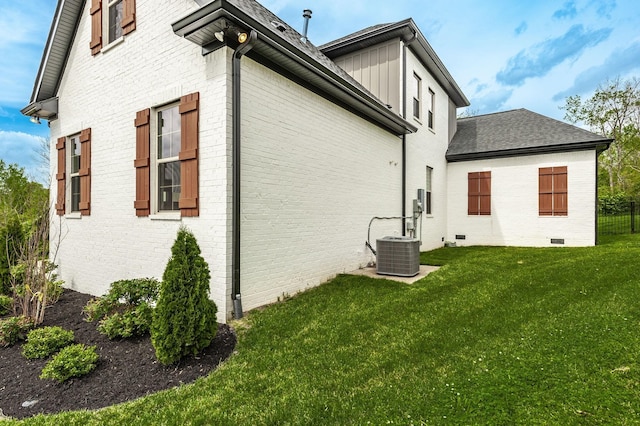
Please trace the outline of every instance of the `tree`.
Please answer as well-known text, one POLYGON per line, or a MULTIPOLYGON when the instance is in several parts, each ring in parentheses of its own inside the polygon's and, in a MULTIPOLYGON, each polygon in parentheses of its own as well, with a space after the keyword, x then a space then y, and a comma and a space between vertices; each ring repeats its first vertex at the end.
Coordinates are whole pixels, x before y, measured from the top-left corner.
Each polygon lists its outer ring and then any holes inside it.
POLYGON ((583 101, 579 95, 567 97, 564 108, 566 110, 565 119, 573 123, 581 122, 589 126, 590 130, 603 136, 615 139, 608 150, 601 155, 600 162, 602 169, 601 175, 607 178, 607 188, 611 194, 619 192, 628 193, 640 191, 640 82, 638 78, 622 81, 618 78, 599 85, 594 94, 588 99, 583 101))
POLYGON ((7 164, 2 160, 0 160, 0 212, 2 212, 1 226, 5 224, 4 219, 9 217, 14 213, 26 219, 31 220, 39 216, 42 212, 42 206, 48 204, 48 190, 39 183, 30 180, 25 174, 24 168, 19 167, 17 164, 7 164))
MULTIPOLYGON (((17 265, 21 260, 27 240, 33 235, 37 228, 42 227, 44 221, 48 221, 48 190, 38 183, 28 179, 23 168, 15 164, 8 164, 0 159, 0 294, 8 294, 11 287, 11 269, 17 265)), ((46 250, 46 244, 44 240, 41 249, 46 250)), ((48 234, 44 236, 48 238, 48 234)))
POLYGON ((210 344, 217 332, 216 307, 215 303, 209 299, 210 273, 209 268, 201 253, 194 235, 184 227, 180 227, 171 251, 172 255, 165 269, 151 328, 151 338, 158 360, 164 364, 170 364, 178 361, 185 355, 195 355, 210 344))

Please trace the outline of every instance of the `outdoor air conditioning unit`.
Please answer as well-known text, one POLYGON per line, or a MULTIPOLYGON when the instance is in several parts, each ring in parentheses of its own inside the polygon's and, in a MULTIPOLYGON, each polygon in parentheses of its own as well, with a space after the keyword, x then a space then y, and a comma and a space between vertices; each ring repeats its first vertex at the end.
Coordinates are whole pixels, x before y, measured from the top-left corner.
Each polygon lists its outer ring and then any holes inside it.
POLYGON ((402 276, 409 277, 417 275, 420 269, 420 241, 416 239, 408 237, 398 237, 388 236, 381 239, 376 239, 377 261, 377 273, 384 275, 402 276))

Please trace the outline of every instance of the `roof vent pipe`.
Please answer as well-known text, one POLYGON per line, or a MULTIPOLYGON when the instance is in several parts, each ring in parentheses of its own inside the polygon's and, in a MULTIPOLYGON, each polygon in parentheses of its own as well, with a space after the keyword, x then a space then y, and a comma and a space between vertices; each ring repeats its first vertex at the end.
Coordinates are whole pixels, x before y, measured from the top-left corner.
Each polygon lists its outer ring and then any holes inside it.
POLYGON ((308 23, 312 16, 312 10, 306 8, 303 12, 304 23, 303 34, 301 40, 304 44, 308 42, 307 33, 308 35, 308 23))

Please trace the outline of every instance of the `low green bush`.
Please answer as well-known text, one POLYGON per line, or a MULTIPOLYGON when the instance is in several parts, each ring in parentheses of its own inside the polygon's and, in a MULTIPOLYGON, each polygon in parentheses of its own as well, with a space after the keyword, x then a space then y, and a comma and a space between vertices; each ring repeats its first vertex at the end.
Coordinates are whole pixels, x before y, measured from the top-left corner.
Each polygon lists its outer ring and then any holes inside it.
POLYGON ((159 284, 157 280, 152 278, 141 278, 137 279, 122 280, 111 283, 109 292, 104 296, 88 301, 83 310, 87 322, 100 321, 98 327, 99 332, 106 335, 111 339, 119 337, 124 338, 136 335, 143 335, 148 333, 151 326, 153 307, 158 297, 159 284))
POLYGON ((23 346, 22 352, 23 356, 29 359, 46 358, 74 342, 74 335, 73 331, 64 329, 57 326, 45 327, 32 330, 27 334, 27 341, 23 346))
POLYGON ((97 328, 100 333, 105 334, 108 338, 113 339, 118 337, 125 338, 137 335, 143 335, 148 332, 153 316, 153 309, 147 302, 143 302, 136 306, 122 313, 117 312, 110 315, 101 320, 97 328))
POLYGON ((8 314, 12 309, 13 307, 13 298, 9 296, 0 294, 0 316, 8 314))
POLYGON ((64 382, 70 378, 83 376, 89 373, 95 369, 99 357, 96 351, 96 346, 90 346, 88 347, 83 344, 74 344, 64 348, 57 354, 46 364, 41 373, 40 378, 45 379, 53 379, 59 382, 64 382))
POLYGON ((24 340, 27 334, 34 326, 34 322, 32 319, 25 316, 16 316, 3 319, 0 320, 0 346, 9 346, 14 344, 20 340, 24 340))

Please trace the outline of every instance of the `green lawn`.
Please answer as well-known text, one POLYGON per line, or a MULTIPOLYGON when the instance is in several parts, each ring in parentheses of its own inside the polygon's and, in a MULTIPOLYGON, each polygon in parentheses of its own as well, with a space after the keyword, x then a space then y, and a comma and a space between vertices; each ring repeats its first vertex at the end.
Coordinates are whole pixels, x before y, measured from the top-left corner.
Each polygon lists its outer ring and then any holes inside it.
MULTIPOLYGON (((632 232, 632 217, 630 213, 625 214, 615 215, 603 215, 601 213, 598 217, 598 231, 599 235, 616 234, 627 234, 632 232)), ((634 214, 633 219, 635 225, 633 228, 634 232, 640 233, 640 214, 634 214)))
POLYGON ((424 261, 446 265, 414 285, 343 275, 324 285, 250 315, 236 326, 240 335, 236 354, 208 377, 189 385, 95 412, 77 412, 29 419, 27 424, 176 424, 250 424, 403 424, 640 424, 640 265, 640 235, 602 238, 602 246, 587 248, 445 248, 423 254, 424 261))

